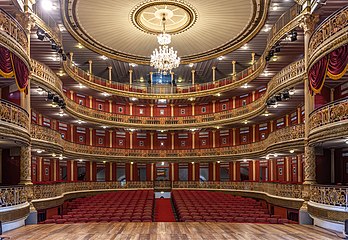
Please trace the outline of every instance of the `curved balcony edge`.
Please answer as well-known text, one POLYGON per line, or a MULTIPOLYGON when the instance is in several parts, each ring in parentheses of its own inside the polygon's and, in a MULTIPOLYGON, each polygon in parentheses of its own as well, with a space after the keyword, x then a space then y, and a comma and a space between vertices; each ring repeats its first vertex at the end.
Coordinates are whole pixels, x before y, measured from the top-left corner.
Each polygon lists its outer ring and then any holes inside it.
POLYGON ((179 99, 195 97, 200 97, 219 93, 230 90, 236 87, 239 87, 257 78, 263 71, 266 65, 265 58, 271 48, 287 33, 299 26, 303 16, 302 14, 296 15, 300 8, 296 3, 295 5, 281 16, 272 28, 268 37, 265 51, 255 64, 233 76, 205 84, 198 84, 193 87, 193 92, 189 92, 192 87, 188 87, 188 92, 184 91, 181 91, 176 94, 155 94, 144 92, 129 91, 133 86, 116 82, 116 85, 121 85, 123 90, 112 88, 108 80, 93 76, 82 70, 75 67, 70 61, 63 62, 64 69, 70 77, 80 83, 96 90, 120 96, 129 97, 135 97, 141 99, 179 99), (105 86, 94 81, 98 81, 104 82, 105 86), (284 22, 285 17, 289 21, 285 24, 284 22), (209 84, 213 86, 213 88, 209 89, 209 84), (205 88, 207 90, 200 90, 205 88))
POLYGON ((21 59, 30 70, 30 60, 29 55, 27 31, 21 26, 24 25, 28 19, 28 16, 21 12, 17 19, 21 20, 22 24, 8 13, 2 9, 0 9, 0 44, 8 49, 21 59))
POLYGON ((305 73, 304 60, 302 59, 283 68, 279 73, 275 75, 269 83, 266 93, 260 98, 244 107, 233 109, 226 111, 213 114, 200 115, 189 117, 147 117, 131 116, 100 111, 89 108, 78 104, 66 96, 62 89, 62 81, 45 65, 33 60, 32 63, 33 68, 32 75, 32 80, 39 84, 51 89, 60 95, 65 101, 67 105, 66 109, 71 115, 76 116, 81 119, 104 125, 128 127, 129 128, 156 129, 160 128, 170 130, 194 127, 209 127, 219 125, 224 125, 239 122, 245 119, 249 119, 258 115, 264 111, 266 107, 266 100, 279 90, 293 86, 301 82, 305 73))
POLYGON ((344 45, 348 43, 348 6, 345 6, 332 14, 321 23, 315 30, 310 39, 309 44, 309 62, 308 69, 310 69, 316 62, 327 54, 331 52, 335 49, 344 45))
POLYGON ((131 161, 145 161, 159 159, 158 161, 166 160, 175 162, 184 160, 190 162, 194 160, 215 161, 216 159, 223 160, 221 159, 233 160, 237 159, 257 157, 275 150, 289 150, 295 148, 300 148, 303 146, 304 130, 304 125, 302 124, 280 129, 271 133, 265 140, 259 142, 235 146, 231 147, 208 149, 180 150, 146 150, 120 149, 104 147, 98 147, 73 143, 62 139, 60 134, 56 131, 48 128, 32 124, 31 130, 32 136, 32 145, 41 149, 52 151, 52 147, 61 149, 64 155, 70 157, 78 159, 89 159, 93 161, 98 160, 102 161, 106 160, 119 161, 126 160, 131 161))
POLYGON ((6 139, 12 140, 21 143, 28 146, 30 142, 29 115, 24 109, 11 102, 7 101, 3 99, 0 99, 0 136, 6 139))
POLYGON ((348 98, 344 98, 327 104, 315 110, 310 114, 309 123, 310 130, 309 135, 309 143, 313 145, 319 142, 326 141, 330 140, 344 137, 346 135, 343 133, 348 133, 348 98))

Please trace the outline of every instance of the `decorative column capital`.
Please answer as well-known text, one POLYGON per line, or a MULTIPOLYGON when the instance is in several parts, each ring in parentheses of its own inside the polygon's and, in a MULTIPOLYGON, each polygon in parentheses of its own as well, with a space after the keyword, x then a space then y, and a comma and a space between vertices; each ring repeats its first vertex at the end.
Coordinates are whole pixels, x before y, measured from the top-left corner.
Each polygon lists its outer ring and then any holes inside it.
POLYGON ((112 66, 108 66, 108 69, 111 70, 112 70, 112 66))
POLYGON ((88 63, 91 64, 94 62, 92 60, 88 60, 88 63))
POLYGON ((300 21, 300 26, 304 31, 305 35, 307 33, 311 34, 314 31, 316 23, 319 21, 319 15, 309 14, 304 14, 301 20, 300 21))

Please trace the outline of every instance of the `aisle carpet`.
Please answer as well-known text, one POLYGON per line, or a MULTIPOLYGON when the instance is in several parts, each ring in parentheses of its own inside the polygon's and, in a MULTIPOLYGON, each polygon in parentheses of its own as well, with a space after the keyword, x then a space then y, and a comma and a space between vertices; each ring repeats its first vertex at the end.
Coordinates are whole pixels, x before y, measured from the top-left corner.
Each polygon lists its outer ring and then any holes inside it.
POLYGON ((161 198, 155 200, 155 221, 158 222, 176 222, 172 207, 171 202, 172 201, 168 198, 161 198))

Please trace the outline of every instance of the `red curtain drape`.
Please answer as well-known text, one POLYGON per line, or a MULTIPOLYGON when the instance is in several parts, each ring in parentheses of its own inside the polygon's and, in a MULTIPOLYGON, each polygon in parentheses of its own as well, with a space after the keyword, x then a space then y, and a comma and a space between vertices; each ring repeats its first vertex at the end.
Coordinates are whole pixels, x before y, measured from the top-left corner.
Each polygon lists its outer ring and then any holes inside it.
POLYGON ((309 82, 311 91, 316 93, 320 93, 325 81, 326 77, 327 76, 334 80, 338 80, 347 72, 348 68, 348 46, 344 45, 336 49, 330 53, 325 56, 313 65, 308 74, 309 82))
POLYGON ((6 48, 2 46, 0 46, 0 75, 6 78, 14 77, 17 85, 20 91, 24 91, 27 87, 29 82, 29 70, 27 66, 25 64, 19 57, 12 53, 6 48))

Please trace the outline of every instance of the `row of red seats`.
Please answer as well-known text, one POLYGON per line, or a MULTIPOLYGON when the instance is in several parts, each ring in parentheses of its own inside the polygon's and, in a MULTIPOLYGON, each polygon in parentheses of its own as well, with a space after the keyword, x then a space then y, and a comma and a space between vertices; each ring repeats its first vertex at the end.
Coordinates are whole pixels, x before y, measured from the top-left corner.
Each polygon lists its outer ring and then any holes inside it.
POLYGON ((220 192, 199 191, 191 190, 174 190, 172 194, 174 205, 178 214, 179 220, 185 222, 190 221, 205 222, 239 222, 262 223, 288 223, 288 219, 281 219, 281 216, 274 215, 270 215, 267 208, 262 206, 261 203, 254 199, 237 196, 220 192))
POLYGON ((96 222, 152 222, 153 216, 154 194, 153 190, 140 190, 138 191, 123 191, 101 194, 89 197, 75 199, 67 203, 66 213, 63 215, 55 215, 44 221, 43 223, 73 223, 96 222))

